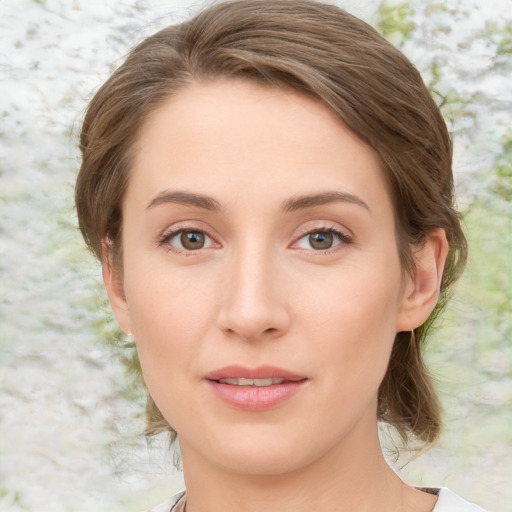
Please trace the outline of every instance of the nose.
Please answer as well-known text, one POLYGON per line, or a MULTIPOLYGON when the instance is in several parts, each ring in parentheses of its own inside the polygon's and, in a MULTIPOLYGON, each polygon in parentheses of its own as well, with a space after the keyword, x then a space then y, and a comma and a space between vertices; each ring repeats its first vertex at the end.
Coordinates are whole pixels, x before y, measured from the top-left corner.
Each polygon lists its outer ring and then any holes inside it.
POLYGON ((223 299, 218 318, 218 326, 226 335, 250 341, 279 338, 287 332, 290 326, 290 315, 287 306, 286 291, 282 285, 281 272, 276 264, 272 262, 270 257, 261 251, 252 251, 248 250, 230 262, 222 292, 223 299))

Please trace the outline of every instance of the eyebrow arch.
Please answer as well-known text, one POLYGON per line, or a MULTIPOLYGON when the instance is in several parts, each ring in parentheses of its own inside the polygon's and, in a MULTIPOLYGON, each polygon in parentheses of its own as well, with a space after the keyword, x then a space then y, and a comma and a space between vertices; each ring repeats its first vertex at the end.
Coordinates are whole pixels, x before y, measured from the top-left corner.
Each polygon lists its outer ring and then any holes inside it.
POLYGON ((211 211, 217 211, 221 209, 219 202, 213 198, 205 195, 201 195, 189 192, 165 190, 151 200, 146 207, 147 210, 159 205, 169 203, 175 203, 184 205, 197 207, 211 211))
POLYGON ((283 208, 287 212, 291 212, 331 203, 344 202, 358 205, 369 211, 371 210, 366 203, 357 196, 349 193, 335 191, 335 192, 328 191, 310 195, 299 196, 286 201, 283 208))

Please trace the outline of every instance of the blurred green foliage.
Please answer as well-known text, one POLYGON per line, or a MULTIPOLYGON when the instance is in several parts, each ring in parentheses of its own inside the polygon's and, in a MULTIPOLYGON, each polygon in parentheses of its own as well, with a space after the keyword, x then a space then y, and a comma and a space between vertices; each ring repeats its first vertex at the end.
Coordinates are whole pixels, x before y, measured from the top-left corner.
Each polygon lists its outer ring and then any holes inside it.
POLYGON ((399 45, 409 38, 416 25, 410 18, 413 13, 413 9, 408 1, 404 1, 399 3, 385 1, 380 4, 377 15, 378 15, 377 27, 381 34, 394 43, 399 45))
POLYGON ((512 128, 504 137, 502 146, 503 150, 496 160, 495 169, 495 174, 490 188, 491 192, 505 200, 509 205, 512 204, 512 128))
POLYGON ((507 54, 511 54, 512 52, 512 27, 509 25, 507 28, 505 37, 501 40, 498 46, 498 54, 500 55, 507 54))

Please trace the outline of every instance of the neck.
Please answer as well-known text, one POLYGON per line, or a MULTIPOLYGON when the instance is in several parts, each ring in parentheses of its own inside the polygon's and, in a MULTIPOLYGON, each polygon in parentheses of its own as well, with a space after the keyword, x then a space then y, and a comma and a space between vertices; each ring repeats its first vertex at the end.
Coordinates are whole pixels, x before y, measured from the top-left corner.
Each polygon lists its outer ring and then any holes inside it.
POLYGON ((299 469, 280 474, 240 474, 213 466, 200 457, 185 443, 181 442, 185 480, 187 488, 187 512, 295 512, 311 511, 320 512, 402 512, 429 512, 435 504, 435 498, 405 485, 384 460, 378 437, 376 424, 372 432, 354 432, 334 449, 299 469))

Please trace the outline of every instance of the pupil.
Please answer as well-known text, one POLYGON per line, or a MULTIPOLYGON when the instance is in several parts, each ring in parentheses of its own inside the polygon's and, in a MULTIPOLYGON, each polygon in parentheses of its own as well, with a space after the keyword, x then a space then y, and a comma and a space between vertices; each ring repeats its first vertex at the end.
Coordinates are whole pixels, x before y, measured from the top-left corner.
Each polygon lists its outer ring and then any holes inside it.
POLYGON ((181 235, 181 242, 184 248, 191 250, 195 250, 200 249, 204 246, 205 238, 203 233, 195 231, 184 231, 181 235))
POLYGON ((333 234, 328 232, 319 232, 309 235, 309 241, 312 248, 322 250, 327 249, 331 247, 333 242, 333 234))

